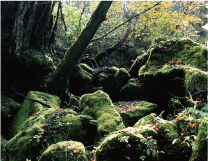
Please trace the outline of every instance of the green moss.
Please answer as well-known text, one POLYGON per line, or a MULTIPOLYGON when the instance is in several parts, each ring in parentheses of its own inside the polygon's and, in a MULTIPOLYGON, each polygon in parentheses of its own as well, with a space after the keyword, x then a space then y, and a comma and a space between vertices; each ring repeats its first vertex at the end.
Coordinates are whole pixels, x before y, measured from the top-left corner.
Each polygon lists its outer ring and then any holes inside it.
MULTIPOLYGON (((86 94, 81 97, 79 104, 80 107, 87 107, 91 108, 93 115, 97 121, 98 138, 102 138, 105 134, 109 134, 110 132, 118 130, 124 127, 122 120, 120 116, 115 110, 111 101, 108 95, 102 91, 98 91, 92 94, 86 94)), ((86 114, 85 112, 82 113, 86 114)))
MULTIPOLYGON (((186 95, 186 87, 184 86, 185 82, 184 77, 185 79, 185 71, 183 68, 179 67, 171 68, 171 69, 167 66, 165 65, 159 70, 153 73, 143 73, 138 76, 143 84, 143 91, 142 95, 144 100, 155 103, 162 108, 166 110, 172 95, 179 97, 185 97, 186 95)), ((170 111, 165 111, 168 112, 172 112, 170 111)))
POLYGON ((166 133, 164 137, 168 140, 168 139, 172 139, 177 138, 178 134, 179 135, 178 131, 173 123, 169 121, 165 121, 165 123, 159 123, 160 127, 160 129, 163 131, 167 131, 168 129, 168 133, 166 133))
POLYGON ((21 107, 21 105, 13 100, 13 99, 7 97, 2 95, 1 98, 1 118, 2 122, 4 122, 1 127, 2 129, 1 133, 6 139, 10 139, 12 137, 11 133, 9 133, 10 128, 11 130, 11 125, 14 120, 14 119, 18 112, 21 107))
POLYGON ((194 143, 194 149, 190 158, 189 161, 198 161, 198 160, 202 161, 206 161, 207 159, 207 137, 206 132, 207 134, 208 118, 206 117, 204 117, 200 125, 199 124, 199 128, 196 141, 194 143))
POLYGON ((102 89, 102 90, 110 95, 112 94, 113 85, 112 87, 113 78, 108 75, 107 75, 104 73, 99 73, 97 77, 96 76, 95 85, 103 88, 102 89))
POLYGON ((92 74, 91 74, 82 68, 81 66, 77 65, 73 70, 72 75, 70 79, 74 79, 71 81, 76 82, 84 83, 88 84, 92 83, 93 79, 93 78, 92 74))
MULTIPOLYGON (((36 113, 39 112, 46 110, 47 108, 43 105, 37 102, 32 101, 27 99, 25 99, 22 105, 22 106, 14 120, 13 124, 12 125, 12 132, 13 136, 19 132, 21 127, 21 126, 28 117, 31 116, 36 113)), ((60 100, 57 96, 53 96, 47 93, 40 92, 36 91, 30 91, 27 96, 29 98, 38 100, 44 103, 49 105, 53 108, 55 109, 60 108, 60 100)))
POLYGON ((189 64, 198 68, 206 70, 207 68, 206 60, 207 54, 207 47, 197 43, 190 39, 171 39, 169 40, 158 42, 161 40, 158 40, 157 44, 153 45, 148 51, 148 53, 150 56, 147 62, 143 68, 142 66, 142 71, 140 68, 140 74, 144 72, 148 72, 146 73, 152 72, 156 70, 158 70, 164 65, 168 63, 171 67, 171 60, 173 65, 174 63, 183 64, 189 64))
POLYGON ((76 160, 83 161, 87 161, 87 159, 84 146, 82 143, 74 141, 64 141, 56 144, 54 144, 48 147, 48 149, 42 154, 40 159, 38 160, 41 161, 52 161, 50 160, 59 161, 78 161, 76 160))
POLYGON ((157 130, 155 129, 157 128, 155 124, 147 124, 143 126, 139 126, 138 129, 141 135, 142 134, 146 139, 146 137, 150 137, 151 135, 155 140, 157 138, 158 134, 157 130))
POLYGON ((120 113, 121 118, 122 117, 124 124, 126 127, 131 126, 133 126, 137 121, 145 116, 151 114, 149 113, 153 113, 157 110, 158 106, 155 104, 149 102, 143 101, 142 101, 135 107, 137 108, 134 108, 126 112, 120 113))
POLYGON ((147 141, 141 134, 137 133, 138 129, 136 128, 126 128, 112 133, 104 139, 100 146, 96 149, 95 156, 95 160, 98 161, 117 161, 115 160, 123 161, 130 160, 134 161, 139 160, 141 156, 146 156, 146 161, 153 160, 157 160, 156 157, 148 156, 146 153, 146 145, 147 141))
POLYGON ((81 62, 78 66, 82 67, 84 70, 91 74, 92 74, 93 70, 93 69, 86 64, 82 63, 81 62))
POLYGON ((31 51, 26 51, 22 54, 21 54, 17 57, 19 62, 22 67, 29 69, 34 72, 39 74, 40 75, 45 75, 49 73, 54 71, 55 70, 55 66, 54 66, 52 58, 45 53, 35 50, 29 50, 31 51))
POLYGON ((114 74, 116 74, 116 72, 120 69, 114 66, 113 66, 109 69, 112 69, 110 70, 114 72, 114 74))
POLYGON ((142 55, 137 57, 133 64, 132 65, 129 71, 129 72, 133 77, 137 78, 138 76, 138 72, 140 68, 144 65, 145 65, 145 64, 147 61, 149 57, 149 55, 148 54, 144 54, 142 55))
POLYGON ((151 115, 148 115, 140 119, 134 126, 137 127, 142 126, 148 124, 156 124, 156 120, 154 116, 150 114, 151 115))
POLYGON ((66 125, 65 126, 67 133, 66 133, 69 139, 70 138, 74 140, 83 141, 84 141, 86 134, 86 133, 83 129, 83 127, 81 119, 79 116, 76 116, 72 114, 67 114, 69 115, 66 115, 63 121, 70 124, 66 125))
POLYGON ((113 84, 116 90, 119 91, 127 82, 130 77, 130 76, 127 70, 123 68, 121 68, 116 72, 113 82, 113 84))
POLYGON ((136 83, 128 83, 122 87, 119 93, 119 100, 126 101, 131 101, 139 99, 139 96, 140 98, 142 92, 140 86, 136 83))
MULTIPOLYGON (((87 123, 84 124, 82 118, 79 116, 75 116, 76 112, 72 111, 68 109, 60 109, 56 110, 50 108, 35 114, 26 120, 22 125, 21 131, 11 139, 7 142, 6 149, 9 154, 9 160, 13 161, 14 160, 20 161, 21 160, 30 159, 35 160, 37 156, 41 156, 40 155, 46 146, 56 143, 60 141, 70 140, 85 141, 86 139, 86 131, 89 131, 89 127, 84 127, 87 123)), ((89 119, 87 119, 89 125, 89 119)))

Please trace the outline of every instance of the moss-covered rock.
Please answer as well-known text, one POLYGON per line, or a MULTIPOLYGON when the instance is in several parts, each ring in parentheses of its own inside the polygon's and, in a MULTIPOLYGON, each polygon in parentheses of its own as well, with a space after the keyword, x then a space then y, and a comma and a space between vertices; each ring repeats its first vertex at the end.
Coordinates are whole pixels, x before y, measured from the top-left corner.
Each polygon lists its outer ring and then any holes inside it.
POLYGON ((92 74, 93 70, 93 69, 86 64, 85 63, 81 63, 77 65, 81 67, 84 69, 84 70, 91 74, 92 74))
POLYGON ((111 71, 115 72, 112 74, 116 74, 116 72, 120 69, 114 66, 112 66, 111 69, 111 71))
POLYGON ((70 92, 74 94, 79 96, 85 93, 89 92, 89 90, 87 90, 86 86, 88 86, 92 84, 94 78, 92 74, 83 69, 81 65, 76 65, 73 70, 71 75, 70 76, 70 82, 69 80, 70 84, 69 83, 70 87, 70 92))
POLYGON ((22 54, 20 54, 17 58, 19 62, 21 67, 26 68, 30 70, 34 73, 38 73, 40 75, 45 75, 49 73, 54 71, 55 69, 55 67, 52 58, 46 53, 44 53, 40 51, 34 50, 29 50, 31 51, 26 51, 22 54))
POLYGON ((208 155, 207 148, 207 134, 208 118, 206 117, 204 117, 199 127, 199 128, 196 141, 194 143, 194 148, 191 156, 189 160, 190 161, 206 161, 207 159, 207 153, 208 155))
POLYGON ((104 73, 99 73, 96 78, 95 83, 96 86, 101 87, 102 87, 102 91, 103 91, 109 94, 110 95, 114 92, 112 91, 113 87, 113 84, 112 86, 113 81, 113 77, 110 76, 104 73))
POLYGON ((119 93, 119 100, 124 101, 131 101, 139 99, 142 95, 142 92, 140 87, 138 83, 135 79, 130 79, 127 84, 122 87, 119 93))
POLYGON ((144 101, 140 101, 136 107, 126 112, 124 112, 120 113, 121 118, 122 117, 124 125, 127 127, 130 126, 132 126, 140 119, 151 113, 155 113, 156 111, 157 109, 158 111, 158 106, 155 104, 148 102, 144 101))
POLYGON ((146 54, 146 53, 142 55, 137 57, 133 64, 132 65, 129 71, 130 74, 135 78, 139 77, 138 76, 138 72, 140 68, 144 65, 145 65, 145 64, 147 61, 149 57, 149 54, 146 54))
POLYGON ((202 45, 197 43, 190 39, 184 38, 186 39, 173 39, 165 40, 161 41, 159 38, 155 45, 154 43, 147 52, 150 56, 147 63, 145 64, 145 68, 144 73, 145 71, 149 72, 154 71, 160 68, 161 68, 161 66, 166 64, 166 63, 171 66, 177 63, 178 64, 189 64, 198 68, 206 70, 207 68, 206 62, 207 52, 208 48, 202 45))
POLYGON ((118 160, 120 161, 124 161, 128 160, 137 161, 143 158, 144 159, 145 157, 145 160, 150 161, 157 160, 157 156, 153 157, 152 154, 153 150, 149 155, 145 151, 150 148, 155 149, 154 143, 150 145, 146 139, 141 135, 139 130, 140 129, 128 127, 130 128, 123 129, 112 133, 103 140, 100 146, 96 149, 95 156, 95 160, 98 161, 114 161, 118 160), (146 146, 149 145, 149 147, 146 146))
POLYGON ((82 116, 73 115, 77 112, 67 109, 58 109, 48 108, 48 109, 35 114, 27 119, 22 125, 21 131, 11 139, 10 139, 6 145, 6 149, 9 155, 9 160, 13 161, 14 160, 19 161, 29 159, 35 160, 45 149, 49 145, 62 141, 66 141, 73 140, 78 141, 85 142, 87 137, 87 132, 91 131, 88 126, 93 118, 86 116, 84 120, 82 116))
POLYGON ((2 135, 8 139, 10 139, 12 137, 10 133, 8 133, 8 129, 12 128, 11 127, 11 125, 14 119, 18 112, 18 111, 21 107, 21 105, 13 100, 13 99, 7 97, 2 95, 1 98, 1 119, 3 123, 1 127, 2 128, 1 135, 2 135))
POLYGON ((50 160, 59 161, 64 161, 68 160, 73 161, 87 161, 87 159, 85 149, 83 144, 79 142, 73 141, 65 141, 61 142, 58 143, 54 144, 53 144, 47 148, 47 150, 43 152, 39 161, 52 161, 50 160))
POLYGON ((86 94, 84 95, 80 98, 79 107, 83 108, 88 107, 89 107, 89 109, 82 112, 85 116, 85 113, 89 115, 91 112, 88 111, 90 110, 92 111, 92 116, 96 121, 97 119, 97 126, 98 138, 102 138, 105 135, 110 133, 111 132, 124 128, 124 126, 122 120, 120 116, 115 110, 111 100, 107 94, 100 90, 92 94, 86 94))
POLYGON ((185 82, 184 77, 185 79, 185 70, 181 67, 172 68, 170 69, 168 65, 166 65, 159 70, 153 73, 140 73, 139 77, 143 85, 142 88, 143 86, 142 92, 143 100, 147 100, 147 101, 156 103, 156 104, 167 111, 165 112, 170 112, 172 111, 168 111, 167 107, 172 96, 173 95, 179 97, 185 97, 186 95, 186 87, 184 86, 185 82))
POLYGON ((123 68, 121 68, 116 72, 113 82, 113 84, 116 90, 117 91, 118 91, 126 84, 130 77, 130 76, 127 70, 123 68))
POLYGON ((82 66, 78 65, 73 69, 73 70, 72 74, 70 78, 71 81, 79 83, 91 84, 93 80, 93 78, 92 74, 91 74, 82 68, 82 66))
POLYGON ((148 115, 140 119, 134 126, 137 127, 143 126, 147 124, 157 124, 159 129, 160 129, 160 131, 164 134, 163 136, 166 140, 171 139, 177 138, 177 137, 179 134, 178 130, 174 124, 170 121, 165 120, 159 117, 155 117, 153 114, 149 114, 151 115, 148 115))
MULTIPOLYGON (((26 99, 25 100, 23 103, 21 108, 18 113, 14 119, 14 121, 12 125, 12 129, 11 129, 13 136, 17 134, 20 130, 21 126, 26 119, 30 116, 31 116, 36 113, 39 112, 43 111, 47 109, 47 107, 37 102, 26 99)), ((50 94, 37 91, 30 91, 27 95, 28 98, 35 99, 40 101, 51 106, 52 108, 56 109, 60 108, 61 101, 60 101, 59 97, 51 95, 50 94)))

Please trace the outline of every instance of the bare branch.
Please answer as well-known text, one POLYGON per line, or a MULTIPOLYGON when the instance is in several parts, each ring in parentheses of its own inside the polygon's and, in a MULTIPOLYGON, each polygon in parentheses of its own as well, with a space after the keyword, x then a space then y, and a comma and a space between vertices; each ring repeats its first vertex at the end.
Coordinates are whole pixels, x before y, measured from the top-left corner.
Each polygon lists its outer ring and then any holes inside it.
POLYGON ((97 40, 99 40, 110 34, 112 32, 120 27, 126 23, 130 21, 134 18, 148 11, 161 3, 161 1, 157 2, 156 4, 149 8, 133 16, 124 22, 113 29, 104 35, 96 39, 91 40, 91 42, 93 42, 97 40))

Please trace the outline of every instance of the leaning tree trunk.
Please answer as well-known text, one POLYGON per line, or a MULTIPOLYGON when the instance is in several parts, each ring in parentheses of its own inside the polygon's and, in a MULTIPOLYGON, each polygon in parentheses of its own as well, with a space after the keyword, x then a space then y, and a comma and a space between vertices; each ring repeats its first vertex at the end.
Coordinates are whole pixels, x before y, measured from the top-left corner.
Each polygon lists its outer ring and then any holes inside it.
POLYGON ((65 55, 64 59, 60 62, 57 68, 53 74, 48 81, 47 86, 48 84, 49 90, 50 92, 59 96, 61 96, 64 91, 66 87, 66 83, 73 69, 78 62, 78 61, 81 57, 85 49, 88 45, 95 34, 100 25, 106 18, 106 14, 111 5, 112 1, 101 1, 98 6, 97 8, 92 15, 90 20, 79 36, 77 40, 68 50, 65 54, 65 55))

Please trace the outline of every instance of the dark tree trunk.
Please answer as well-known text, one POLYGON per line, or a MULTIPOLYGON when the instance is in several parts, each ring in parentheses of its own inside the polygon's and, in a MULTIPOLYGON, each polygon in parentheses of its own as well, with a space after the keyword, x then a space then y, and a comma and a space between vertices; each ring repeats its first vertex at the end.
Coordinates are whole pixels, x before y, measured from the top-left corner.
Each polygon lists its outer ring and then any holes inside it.
POLYGON ((73 69, 78 62, 78 61, 81 57, 85 49, 88 45, 95 34, 100 25, 106 18, 106 14, 112 2, 110 1, 101 1, 98 6, 97 8, 92 15, 90 20, 79 36, 76 42, 70 47, 66 53, 64 58, 59 64, 57 68, 49 80, 48 83, 49 90, 50 92, 59 96, 63 93, 66 87, 66 83, 73 69))
POLYGON ((53 17, 52 13, 55 3, 51 1, 1 1, 1 27, 1 58, 2 80, 2 93, 8 95, 12 94, 14 92, 19 92, 23 91, 28 92, 28 90, 37 90, 36 86, 40 87, 40 81, 44 75, 48 74, 49 72, 53 72, 54 68, 53 64, 45 55, 50 52, 49 46, 52 42, 50 38, 51 38, 53 25, 53 17), (15 89, 11 88, 15 87, 15 89))

